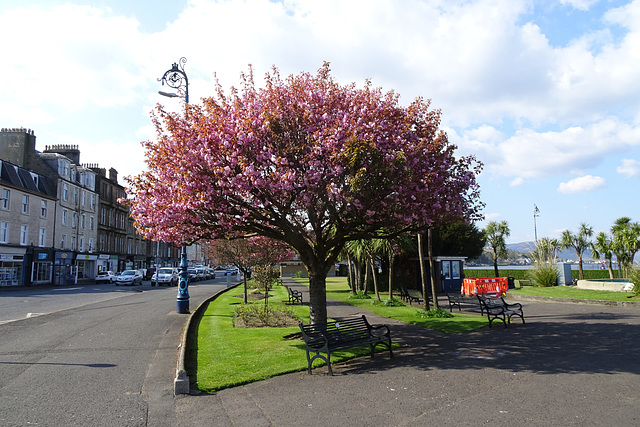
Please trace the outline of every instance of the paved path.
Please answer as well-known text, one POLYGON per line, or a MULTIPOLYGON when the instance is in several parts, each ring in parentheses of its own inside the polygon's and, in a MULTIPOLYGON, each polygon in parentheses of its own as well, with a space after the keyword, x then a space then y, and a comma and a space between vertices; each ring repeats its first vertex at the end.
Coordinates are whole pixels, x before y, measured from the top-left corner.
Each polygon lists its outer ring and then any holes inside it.
MULTIPOLYGON (((334 377, 328 376, 326 366, 315 370, 311 376, 304 372, 289 374, 208 395, 178 397, 173 401, 178 426, 315 426, 338 425, 361 426, 423 426, 524 425, 548 426, 569 425, 602 425, 631 426, 640 425, 640 327, 640 309, 570 304, 523 302, 527 325, 519 324, 517 319, 507 330, 500 324, 471 333, 448 335, 381 317, 330 299, 327 313, 334 318, 364 314, 374 323, 386 323, 391 326, 393 339, 403 345, 391 360, 384 352, 374 359, 362 358, 334 366, 334 377)), ((306 293, 306 288, 290 282, 292 286, 306 293)))

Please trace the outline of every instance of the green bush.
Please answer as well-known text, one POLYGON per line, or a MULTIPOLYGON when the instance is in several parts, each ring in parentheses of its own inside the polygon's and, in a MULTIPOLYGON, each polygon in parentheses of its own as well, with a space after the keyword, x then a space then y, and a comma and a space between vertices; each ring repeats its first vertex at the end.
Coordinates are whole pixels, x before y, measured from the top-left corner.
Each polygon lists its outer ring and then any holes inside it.
POLYGON ((529 273, 529 277, 533 282, 536 286, 544 287, 555 286, 557 283, 557 278, 558 274, 557 270, 556 265, 551 263, 546 262, 542 262, 535 265, 533 269, 527 270, 529 273))
POLYGON ((630 276, 630 280, 633 284, 633 292, 636 296, 640 295, 640 270, 633 269, 633 270, 630 276))
POLYGON ((350 294, 352 295, 349 295, 348 299, 371 299, 371 297, 367 294, 366 294, 362 291, 358 291, 356 295, 350 294))
POLYGON ((443 309, 439 308, 437 309, 431 309, 427 311, 423 310, 418 310, 416 314, 417 314, 418 317, 425 318, 451 318, 455 316, 451 313, 443 309))

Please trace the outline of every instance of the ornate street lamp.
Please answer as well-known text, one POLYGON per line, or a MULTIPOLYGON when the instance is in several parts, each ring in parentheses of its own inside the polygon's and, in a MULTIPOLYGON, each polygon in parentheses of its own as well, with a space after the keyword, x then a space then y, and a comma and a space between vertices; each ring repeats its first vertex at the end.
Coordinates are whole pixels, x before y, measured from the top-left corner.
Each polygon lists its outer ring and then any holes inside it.
MULTIPOLYGON (((179 91, 184 89, 185 93, 185 103, 189 104, 189 94, 188 79, 184 69, 184 65, 187 61, 185 57, 181 57, 179 63, 173 63, 171 69, 167 70, 159 80, 164 86, 165 82, 170 87, 179 91)), ((189 279, 187 254, 187 250, 186 246, 182 246, 181 251, 181 264, 180 262, 181 271, 177 297, 177 312, 180 314, 189 314, 189 298, 188 287, 189 279)), ((182 96, 175 93, 170 93, 159 91, 161 95, 173 98, 178 97, 182 96)))

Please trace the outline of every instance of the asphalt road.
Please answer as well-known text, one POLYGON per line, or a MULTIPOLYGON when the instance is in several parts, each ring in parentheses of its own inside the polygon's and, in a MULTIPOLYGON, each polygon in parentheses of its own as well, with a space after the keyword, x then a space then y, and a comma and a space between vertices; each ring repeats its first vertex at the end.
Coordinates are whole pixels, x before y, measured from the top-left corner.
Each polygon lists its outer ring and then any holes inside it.
MULTIPOLYGON (((176 313, 176 287, 150 287, 148 283, 143 286, 121 288, 110 285, 6 291, 0 294, 0 426, 125 426, 172 425, 172 379, 178 349, 179 335, 188 316, 176 313)), ((190 306, 193 310, 202 301, 227 285, 225 277, 211 281, 190 284, 190 306)))

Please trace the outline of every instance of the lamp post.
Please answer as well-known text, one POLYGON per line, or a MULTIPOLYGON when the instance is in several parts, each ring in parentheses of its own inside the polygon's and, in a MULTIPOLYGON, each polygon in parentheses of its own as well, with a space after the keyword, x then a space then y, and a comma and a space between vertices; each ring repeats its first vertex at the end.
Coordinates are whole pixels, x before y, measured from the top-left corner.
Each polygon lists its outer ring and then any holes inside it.
MULTIPOLYGON (((184 69, 184 65, 187 61, 185 57, 181 57, 178 63, 173 63, 171 69, 167 70, 159 80, 164 86, 165 82, 169 87, 178 90, 184 89, 185 93, 185 103, 189 104, 189 94, 188 79, 184 69)), ((181 269, 177 298, 177 311, 180 315, 189 313, 189 298, 188 287, 189 277, 188 270, 187 250, 186 246, 182 246, 181 251, 181 261, 180 265, 181 269)), ((173 98, 178 97, 182 96, 175 93, 170 93, 159 91, 160 95, 173 98)))
POLYGON ((537 237, 537 226, 536 219, 539 215, 540 212, 537 206, 537 205, 534 204, 534 210, 533 214, 534 224, 534 236, 536 244, 538 240, 537 237))

